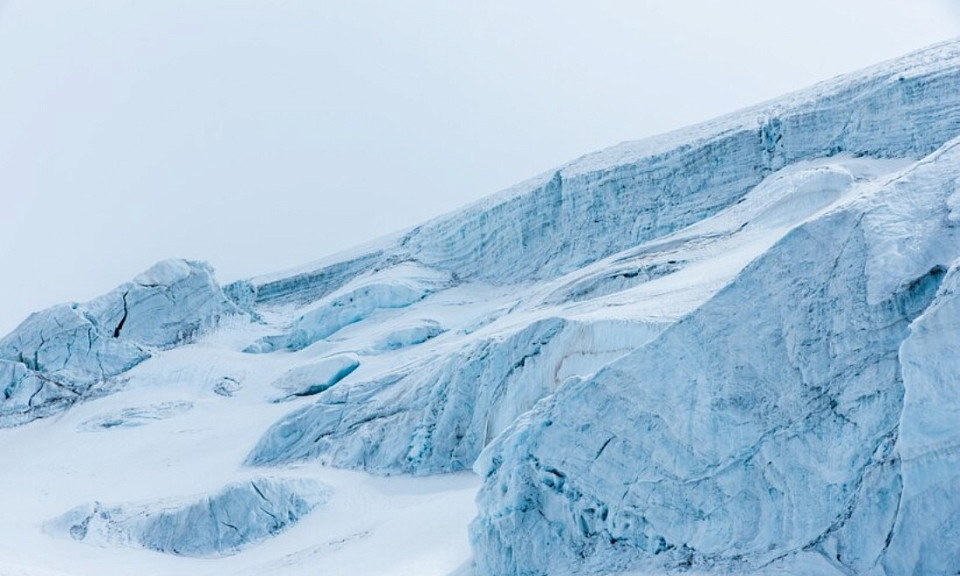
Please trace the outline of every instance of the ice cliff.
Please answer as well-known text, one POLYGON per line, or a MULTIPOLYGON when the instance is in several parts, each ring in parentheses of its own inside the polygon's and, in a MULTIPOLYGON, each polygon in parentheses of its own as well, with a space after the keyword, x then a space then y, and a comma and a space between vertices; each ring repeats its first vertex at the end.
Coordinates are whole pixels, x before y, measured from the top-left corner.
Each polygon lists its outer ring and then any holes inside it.
POLYGON ((933 574, 958 565, 947 518, 936 521, 938 535, 930 534, 931 507, 956 501, 942 487, 956 480, 957 469, 944 456, 953 452, 960 426, 938 409, 908 418, 937 388, 954 361, 957 342, 944 330, 920 353, 914 340, 955 301, 951 286, 960 260, 960 236, 947 205, 955 201, 953 180, 960 171, 960 147, 955 140, 879 191, 796 229, 740 274, 733 283, 645 347, 611 364, 594 377, 563 387, 487 448, 476 469, 485 478, 473 531, 480 574, 598 572, 635 568, 746 571, 760 569, 795 554, 823 554, 842 571, 908 573, 927 565, 933 574))

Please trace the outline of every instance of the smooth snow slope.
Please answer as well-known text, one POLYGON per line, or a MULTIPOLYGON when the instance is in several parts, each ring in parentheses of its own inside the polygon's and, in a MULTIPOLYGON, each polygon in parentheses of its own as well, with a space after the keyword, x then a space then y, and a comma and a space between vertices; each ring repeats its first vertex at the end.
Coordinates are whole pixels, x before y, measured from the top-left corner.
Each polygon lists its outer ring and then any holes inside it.
POLYGON ((0 342, 0 510, 0 574, 171 574, 594 574, 669 571, 848 574, 954 573, 960 570, 960 499, 954 498, 960 445, 956 292, 960 249, 960 42, 953 41, 694 128, 592 154, 448 216, 301 269, 219 287, 205 264, 169 260, 98 300, 38 312, 0 342))

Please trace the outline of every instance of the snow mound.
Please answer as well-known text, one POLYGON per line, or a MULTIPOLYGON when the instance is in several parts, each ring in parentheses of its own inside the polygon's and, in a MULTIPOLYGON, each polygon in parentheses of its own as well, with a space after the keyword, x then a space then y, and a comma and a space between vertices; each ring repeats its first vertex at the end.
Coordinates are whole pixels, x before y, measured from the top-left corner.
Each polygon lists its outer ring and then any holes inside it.
POLYGON ((356 355, 350 354, 342 354, 325 358, 317 362, 291 369, 272 384, 286 393, 285 399, 316 395, 330 388, 345 378, 360 366, 360 362, 356 355))
POLYGON ((180 556, 209 557, 233 554, 253 544, 282 532, 328 499, 330 490, 317 482, 301 480, 258 478, 251 481, 229 485, 216 494, 182 506, 173 506, 163 503, 147 505, 109 506, 96 502, 79 506, 47 524, 47 531, 98 546, 136 546, 180 556))
POLYGON ((155 421, 164 420, 191 410, 193 406, 192 402, 180 401, 171 401, 137 407, 127 408, 101 415, 83 422, 78 429, 85 431, 99 431, 120 428, 139 427, 155 421))
POLYGON ((393 351, 423 343, 438 336, 446 331, 440 323, 428 319, 398 327, 387 334, 378 339, 370 350, 372 353, 393 351))

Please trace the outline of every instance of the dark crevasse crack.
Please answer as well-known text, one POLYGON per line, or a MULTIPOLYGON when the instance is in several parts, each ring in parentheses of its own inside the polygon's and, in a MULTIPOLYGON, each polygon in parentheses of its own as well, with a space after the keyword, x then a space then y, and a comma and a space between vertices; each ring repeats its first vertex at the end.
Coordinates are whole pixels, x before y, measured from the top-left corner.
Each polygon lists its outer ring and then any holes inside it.
POLYGON ((897 494, 897 503, 893 521, 887 534, 884 541, 884 545, 881 551, 880 556, 881 560, 886 553, 892 541, 898 522, 900 516, 903 497, 902 472, 898 470, 898 474, 901 475, 901 481, 900 483, 901 487, 897 494))
POLYGON ((278 517, 263 506, 257 507, 265 514, 274 520, 275 526, 280 527, 284 526, 285 523, 281 521, 278 517))
POLYGON ((242 539, 242 534, 240 530, 237 526, 222 520, 220 520, 220 524, 229 528, 236 532, 242 539))
POLYGON ((934 266, 925 274, 909 282, 896 294, 896 303, 908 322, 912 322, 926 311, 936 298, 947 272, 947 267, 939 264, 934 266))
POLYGON ((65 392, 79 397, 80 393, 68 384, 62 383, 46 375, 38 373, 34 375, 45 384, 43 385, 49 384, 65 392))
POLYGON ((113 332, 113 338, 119 338, 122 329, 126 321, 128 314, 128 305, 127 300, 128 292, 124 292, 122 296, 123 308, 124 310, 123 315, 113 332))
MULTIPOLYGON (((25 362, 26 365, 33 370, 38 372, 42 370, 39 360, 39 354, 41 349, 46 345, 46 341, 42 329, 41 329, 38 334, 40 342, 38 346, 34 349, 32 357, 32 365, 25 362)), ((22 358, 22 352, 21 355, 22 358)))
MULTIPOLYGON (((893 465, 896 469, 894 473, 901 479, 898 485, 896 509, 884 539, 883 546, 873 564, 874 568, 880 562, 888 550, 900 520, 903 492, 901 462, 899 456, 895 455, 873 462, 861 469, 856 479, 853 495, 848 505, 829 528, 814 540, 802 548, 806 550, 816 550, 834 566, 848 573, 854 569, 839 558, 831 558, 820 549, 820 545, 830 536, 838 533, 852 516, 857 505, 867 500, 861 497, 864 490, 863 479, 871 469, 886 465, 893 465)), ((934 304, 947 271, 947 267, 937 264, 926 273, 903 285, 894 296, 893 300, 903 320, 911 324, 922 315, 934 304)), ((875 452, 886 443, 896 446, 902 422, 905 394, 901 394, 896 426, 879 440, 875 452)), ((902 375, 902 360, 897 355, 897 380, 903 392, 906 393, 906 384, 902 375)), ((788 555, 796 553, 800 550, 792 550, 772 561, 765 564, 767 566, 788 555)), ((904 338, 900 343, 898 350, 910 334, 909 330, 904 338)))
POLYGON ((37 396, 43 389, 43 384, 41 383, 37 388, 30 396, 27 402, 27 407, 34 408, 34 400, 37 396))
POLYGON ((615 436, 611 436, 605 441, 595 455, 594 460, 596 461, 602 454, 608 446, 615 436))
POLYGON ((269 503, 270 501, 263 493, 260 489, 256 484, 255 482, 251 482, 251 486, 259 497, 263 500, 269 503))

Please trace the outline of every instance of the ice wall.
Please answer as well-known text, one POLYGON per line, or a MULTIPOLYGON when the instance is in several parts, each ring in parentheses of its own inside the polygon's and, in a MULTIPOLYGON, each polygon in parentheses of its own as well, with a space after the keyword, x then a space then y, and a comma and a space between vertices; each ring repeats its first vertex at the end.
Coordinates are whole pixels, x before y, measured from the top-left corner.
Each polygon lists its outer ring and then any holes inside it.
POLYGON ((952 324, 953 280, 945 283, 948 267, 960 254, 960 238, 948 206, 953 200, 953 180, 960 171, 960 147, 953 141, 879 192, 794 230, 705 305, 667 330, 659 338, 590 378, 564 387, 519 420, 484 452, 475 468, 484 478, 472 531, 478 574, 602 573, 631 569, 690 569, 750 572, 812 549, 845 572, 864 573, 889 565, 892 573, 909 573, 921 566, 956 568, 957 544, 948 535, 958 512, 952 498, 938 497, 956 476, 949 463, 955 449, 917 460, 907 456, 907 449, 932 432, 952 439, 953 427, 937 433, 935 423, 949 422, 958 400, 948 400, 944 387, 954 367, 948 351, 955 346, 946 333, 920 353, 918 340, 941 318, 952 324), (934 393, 945 403, 938 411, 919 418, 917 410, 934 393), (919 518, 936 500, 942 522, 919 518), (923 367, 901 369, 901 357, 923 367), (922 536, 940 530, 934 541, 922 536))
POLYGON ((463 211, 416 228, 401 240, 401 249, 427 265, 452 271, 462 278, 506 282, 553 277, 645 241, 678 230, 737 202, 770 172, 802 159, 834 155, 840 152, 881 157, 919 157, 930 153, 960 132, 960 45, 949 43, 709 123, 650 140, 628 143, 588 156, 463 211))
POLYGON ((535 403, 556 389, 566 377, 588 374, 634 346, 653 337, 660 327, 628 321, 584 325, 550 317, 514 331, 479 339, 454 352, 428 358, 374 381, 330 388, 318 396, 318 401, 283 418, 266 432, 248 458, 248 464, 263 466, 310 460, 340 467, 363 469, 380 473, 432 474, 468 469, 486 444, 535 403))

